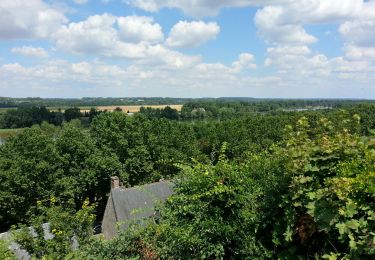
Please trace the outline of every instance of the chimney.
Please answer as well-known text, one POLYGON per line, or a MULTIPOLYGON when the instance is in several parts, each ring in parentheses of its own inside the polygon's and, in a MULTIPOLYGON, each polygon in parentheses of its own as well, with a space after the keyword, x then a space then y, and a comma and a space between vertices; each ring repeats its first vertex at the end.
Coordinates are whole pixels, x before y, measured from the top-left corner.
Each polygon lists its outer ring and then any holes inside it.
POLYGON ((111 176, 111 189, 119 188, 120 186, 120 181, 118 177, 117 176, 113 176, 112 178, 111 176))

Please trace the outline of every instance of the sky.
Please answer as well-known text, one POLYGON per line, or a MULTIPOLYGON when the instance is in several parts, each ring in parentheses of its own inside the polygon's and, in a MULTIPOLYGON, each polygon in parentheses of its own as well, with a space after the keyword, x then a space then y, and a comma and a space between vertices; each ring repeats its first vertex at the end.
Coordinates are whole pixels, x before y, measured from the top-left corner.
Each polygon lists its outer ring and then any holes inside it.
POLYGON ((0 96, 15 97, 172 97, 226 97, 287 98, 358 98, 375 99, 375 0, 150 0, 0 0, 0 96))

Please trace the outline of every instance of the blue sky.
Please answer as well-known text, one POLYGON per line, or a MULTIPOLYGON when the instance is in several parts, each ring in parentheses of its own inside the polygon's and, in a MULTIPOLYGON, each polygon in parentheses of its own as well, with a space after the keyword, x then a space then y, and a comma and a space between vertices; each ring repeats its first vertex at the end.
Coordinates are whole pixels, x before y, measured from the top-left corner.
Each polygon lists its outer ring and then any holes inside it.
POLYGON ((375 1, 353 0, 214 0, 67 0, 0 0, 0 96, 24 97, 33 96, 45 97, 130 96, 197 97, 242 96, 274 98, 375 98, 375 1))

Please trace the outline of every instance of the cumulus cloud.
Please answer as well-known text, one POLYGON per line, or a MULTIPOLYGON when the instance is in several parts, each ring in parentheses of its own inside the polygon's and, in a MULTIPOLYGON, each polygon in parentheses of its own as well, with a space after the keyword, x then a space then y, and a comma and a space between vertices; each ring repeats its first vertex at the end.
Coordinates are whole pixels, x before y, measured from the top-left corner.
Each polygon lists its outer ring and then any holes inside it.
POLYGON ((352 45, 347 45, 344 49, 346 57, 350 59, 351 60, 371 60, 375 61, 375 47, 364 47, 352 45))
POLYGON ((69 52, 80 54, 93 54, 101 56, 112 57, 135 58, 140 58, 144 56, 144 52, 147 47, 143 44, 136 44, 124 42, 119 40, 118 33, 114 26, 118 19, 117 17, 107 14, 91 16, 86 20, 76 23, 71 23, 68 25, 63 27, 53 35, 55 40, 57 48, 69 52))
MULTIPOLYGON (((151 17, 133 15, 124 17, 109 14, 93 15, 84 20, 69 23, 63 12, 55 8, 56 1, 28 0, 0 0, 0 39, 51 39, 57 50, 79 55, 83 62, 73 62, 58 60, 41 59, 32 66, 26 66, 21 63, 7 63, 4 58, 0 67, 0 92, 4 95, 23 95, 28 91, 43 96, 86 96, 88 88, 91 95, 105 96, 109 93, 115 96, 144 95, 157 96, 164 95, 187 96, 191 95, 222 96, 228 95, 268 97, 361 97, 375 96, 375 91, 369 87, 375 80, 375 49, 374 45, 375 17, 375 1, 353 0, 316 0, 215 0, 190 1, 186 0, 122 0, 147 11, 156 11, 162 8, 178 8, 189 15, 198 17, 216 15, 222 8, 256 6, 260 8, 254 18, 258 31, 258 35, 269 44, 265 54, 265 59, 260 62, 268 69, 259 72, 254 55, 250 53, 241 53, 236 60, 229 64, 205 62, 202 56, 185 54, 176 49, 199 46, 216 37, 220 32, 219 24, 200 21, 180 21, 172 27, 168 36, 164 36, 161 26, 151 17), (310 33, 305 25, 327 24, 339 24, 339 31, 343 38, 343 56, 332 58, 313 49, 310 45, 319 39, 310 33), (105 57, 109 63, 103 63, 98 59, 92 62, 92 57, 105 57), (361 86, 366 90, 361 92, 361 86)), ((45 58, 49 55, 43 48, 21 45, 10 50, 14 53, 26 56, 45 58)), ((71 0, 78 2, 84 4, 85 0, 71 0)))
POLYGON ((238 60, 234 61, 231 66, 227 66, 221 63, 203 63, 197 64, 195 68, 197 71, 197 75, 201 75, 205 77, 205 76, 210 75, 213 77, 222 77, 222 76, 233 79, 237 77, 239 73, 247 70, 248 69, 255 69, 256 67, 254 55, 250 53, 241 53, 238 58, 238 60))
POLYGON ((158 44, 159 45, 150 46, 146 51, 146 57, 138 62, 142 64, 147 64, 152 66, 157 65, 164 65, 171 69, 178 69, 187 68, 201 61, 201 56, 188 56, 176 51, 170 50, 162 45, 158 44))
POLYGON ((239 56, 238 60, 232 63, 232 65, 234 69, 234 71, 240 71, 243 69, 255 69, 256 67, 254 55, 250 53, 241 53, 239 56))
POLYGON ((363 4, 363 8, 362 8, 360 13, 357 15, 356 19, 351 20, 344 23, 339 27, 339 31, 343 36, 346 41, 352 44, 356 44, 356 45, 369 47, 374 45, 375 39, 375 1, 371 1, 363 4))
POLYGON ((308 34, 303 28, 301 24, 287 23, 283 21, 280 21, 280 17, 282 16, 284 11, 284 7, 278 6, 268 6, 257 12, 255 18, 255 23, 258 29, 258 35, 269 43, 272 44, 310 44, 315 42, 318 40, 313 36, 308 34))
POLYGON ((82 5, 83 4, 87 4, 89 0, 73 0, 74 3, 82 5))
POLYGON ((0 0, 0 39, 24 39, 47 38, 63 24, 68 21, 62 12, 54 8, 40 0, 0 0))
MULTIPOLYGON (((35 95, 43 96, 49 93, 64 93, 64 95, 81 96, 87 94, 88 88, 91 95, 108 95, 108 90, 112 93, 124 93, 121 95, 158 95, 186 95, 186 91, 195 96, 194 90, 207 94, 216 95, 221 92, 222 94, 230 89, 244 87, 250 80, 238 72, 237 62, 241 63, 241 71, 247 69, 255 58, 249 53, 240 54, 238 59, 230 66, 218 63, 202 63, 200 59, 182 56, 180 53, 166 49, 159 45, 150 49, 151 60, 166 59, 161 61, 162 66, 153 66, 148 63, 136 62, 127 66, 113 65, 97 61, 92 62, 84 61, 73 63, 61 60, 46 61, 34 66, 26 66, 16 63, 0 65, 0 78, 4 79, 5 84, 1 86, 7 93, 25 90, 26 87, 34 90, 35 95)), ((254 77, 253 82, 259 82, 254 77)))
POLYGON ((170 50, 159 43, 164 38, 160 25, 153 22, 152 18, 140 16, 117 17, 109 14, 90 16, 87 20, 76 23, 71 23, 67 26, 63 26, 54 36, 57 48, 75 54, 100 56, 114 58, 121 58, 132 59, 136 62, 144 64, 153 64, 169 66, 171 68, 183 68, 189 66, 193 63, 199 61, 202 57, 185 55, 179 52, 170 50))
MULTIPOLYGON (((289 55, 296 58, 283 61, 288 62, 295 62, 289 68, 286 63, 282 64, 272 63, 278 71, 275 75, 255 76, 246 72, 247 65, 252 64, 254 59, 250 53, 240 54, 238 60, 233 62, 231 66, 220 63, 203 63, 196 60, 182 69, 170 66, 152 66, 137 62, 127 66, 109 64, 98 61, 91 62, 85 61, 73 63, 61 60, 46 61, 34 66, 27 66, 17 63, 12 63, 0 65, 0 74, 3 84, 0 85, 2 95, 23 96, 26 91, 33 91, 34 95, 43 96, 64 96, 77 97, 86 96, 89 90, 91 96, 108 96, 108 94, 120 96, 197 96, 224 96, 287 97, 364 97, 360 86, 366 86, 375 80, 375 66, 368 62, 360 61, 349 61, 342 57, 330 59, 320 54, 309 53, 302 48, 301 50, 290 50, 289 55), (246 64, 239 72, 237 68, 237 63, 246 64), (307 55, 298 56, 301 52, 307 55)), ((280 54, 275 59, 283 59, 282 51, 274 48, 271 52, 280 54)), ((367 95, 374 95, 375 91, 367 88, 367 95)), ((153 52, 158 53, 164 53, 160 49, 153 52)))
POLYGON ((310 44, 316 42, 317 38, 307 33, 303 27, 306 24, 318 24, 343 21, 347 19, 353 18, 361 12, 363 5, 363 0, 341 0, 339 5, 336 0, 302 0, 298 1, 295 1, 281 5, 276 5, 266 6, 262 9, 258 10, 255 17, 255 22, 258 29, 258 35, 271 44, 295 44, 293 45, 310 44))
POLYGON ((280 47, 267 48, 267 51, 265 63, 266 66, 273 66, 277 68, 279 73, 289 74, 294 76, 301 75, 307 76, 314 75, 320 77, 329 75, 331 72, 330 68, 328 65, 328 59, 325 55, 321 54, 313 54, 309 48, 305 46, 284 46, 280 47))
POLYGON ((161 26, 158 24, 153 22, 153 18, 149 17, 139 16, 128 16, 126 17, 119 17, 118 20, 119 33, 121 38, 125 41, 133 42, 137 43, 142 41, 151 42, 151 43, 163 41, 164 37, 161 26))
POLYGON ((45 58, 49 57, 49 56, 48 52, 44 49, 39 47, 27 46, 23 46, 21 47, 16 47, 11 49, 11 52, 14 53, 25 56, 30 57, 41 58, 45 58))
POLYGON ((218 14, 220 10, 224 8, 235 7, 257 6, 261 6, 271 4, 278 4, 292 2, 292 0, 214 0, 216 1, 208 0, 193 1, 189 0, 124 0, 124 2, 128 4, 139 8, 149 12, 155 12, 163 8, 176 8, 180 9, 185 13, 189 15, 199 17, 210 16, 214 16, 218 14))
POLYGON ((188 47, 196 47, 202 45, 208 41, 216 38, 220 31, 220 27, 216 23, 212 22, 206 23, 202 21, 196 21, 190 22, 184 21, 180 21, 173 26, 170 32, 169 36, 166 41, 166 44, 171 47, 185 48, 188 47))

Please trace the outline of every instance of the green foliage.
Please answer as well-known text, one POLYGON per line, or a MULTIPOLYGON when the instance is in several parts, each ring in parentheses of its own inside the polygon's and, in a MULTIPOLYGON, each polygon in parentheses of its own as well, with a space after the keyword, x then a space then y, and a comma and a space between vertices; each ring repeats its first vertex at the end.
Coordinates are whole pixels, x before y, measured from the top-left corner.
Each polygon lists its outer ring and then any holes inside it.
POLYGON ((151 120, 142 115, 135 115, 130 117, 122 113, 103 113, 94 119, 91 128, 92 135, 97 141, 101 150, 107 151, 117 155, 120 161, 124 166, 125 171, 128 177, 128 183, 130 186, 150 182, 157 181, 161 178, 168 178, 175 175, 179 172, 178 168, 173 165, 176 163, 188 163, 189 159, 199 153, 191 126, 184 124, 177 124, 171 121, 164 119, 159 119, 151 120))
POLYGON ((289 189, 287 193, 281 194, 282 201, 279 205, 283 211, 283 221, 272 230, 274 238, 285 250, 282 255, 290 254, 290 252, 313 256, 331 255, 339 253, 350 258, 364 258, 375 254, 374 232, 375 228, 374 210, 375 206, 375 150, 374 141, 370 138, 362 138, 349 132, 345 127, 351 121, 354 125, 360 117, 354 116, 353 120, 349 120, 338 126, 323 118, 319 122, 320 128, 311 129, 306 118, 301 118, 295 128, 289 127, 286 140, 283 147, 277 150, 277 154, 286 156, 285 175, 290 177, 289 189))
POLYGON ((0 239, 0 259, 7 260, 15 260, 17 259, 15 255, 8 249, 8 242, 2 239, 0 239))
MULTIPOLYGON (((210 259, 269 258, 292 259, 298 258, 353 259, 365 259, 374 256, 375 145, 372 133, 375 122, 373 105, 362 105, 344 110, 269 112, 299 105, 303 102, 285 104, 261 102, 249 104, 221 102, 217 103, 193 103, 186 105, 181 114, 181 119, 205 119, 200 121, 171 121, 152 110, 131 116, 121 113, 102 113, 98 116, 93 109, 91 129, 84 128, 78 119, 57 128, 46 123, 23 131, 7 140, 0 148, 0 228, 4 229, 17 222, 33 224, 40 217, 39 223, 52 219, 61 213, 61 222, 73 227, 78 219, 68 219, 83 205, 86 198, 98 204, 97 213, 101 214, 105 205, 110 176, 117 175, 129 186, 177 177, 176 192, 160 210, 160 217, 150 221, 147 225, 129 230, 112 241, 83 240, 81 250, 72 253, 67 240, 60 241, 62 246, 48 245, 51 254, 58 252, 71 258, 106 259, 137 258, 142 259, 210 259), (43 201, 52 196, 62 201, 71 201, 68 205, 58 204, 42 210, 36 201, 43 201)), ((45 241, 29 238, 30 250, 35 246, 41 257, 45 241)))
POLYGON ((144 259, 143 252, 151 252, 153 259, 261 259, 269 258, 288 259, 369 259, 375 255, 374 231, 375 161, 375 144, 372 138, 364 138, 350 132, 346 127, 350 126, 354 129, 360 118, 356 116, 351 119, 334 124, 323 117, 312 128, 306 118, 301 118, 294 127, 289 125, 286 129, 284 141, 278 145, 273 145, 270 150, 248 155, 247 160, 242 163, 228 161, 224 155, 228 148, 226 143, 221 147, 216 165, 201 164, 197 162, 195 166, 182 166, 182 174, 176 183, 175 192, 159 210, 160 217, 136 231, 126 231, 113 241, 105 242, 96 241, 80 253, 84 255, 100 256, 101 259, 109 259, 112 255, 116 259, 133 257, 137 259, 144 259), (115 251, 118 246, 121 250, 115 251))
POLYGON ((40 124, 44 121, 57 125, 61 125, 63 120, 62 114, 59 112, 53 112, 49 111, 46 107, 42 106, 33 106, 31 107, 21 107, 17 109, 9 109, 2 115, 0 123, 0 128, 17 128, 30 127, 35 124, 40 124))
POLYGON ((94 211, 94 206, 90 206, 88 200, 85 200, 80 210, 74 211, 74 203, 70 202, 62 203, 56 200, 53 196, 49 201, 40 202, 39 200, 31 222, 33 232, 26 226, 19 230, 14 230, 11 237, 34 257, 38 259, 62 259, 74 250, 74 239, 82 246, 88 243, 90 236, 92 236, 92 226, 95 218, 94 211), (43 223, 49 223, 50 231, 53 235, 53 238, 46 239, 43 227, 43 223))
POLYGON ((127 176, 123 174, 123 168, 116 155, 104 150, 100 150, 88 132, 81 129, 73 121, 67 124, 58 132, 51 131, 50 126, 35 127, 22 131, 19 135, 9 138, 4 145, 0 145, 0 225, 3 230, 13 224, 20 223, 27 223, 29 219, 28 213, 31 207, 35 206, 37 201, 46 199, 53 195, 64 200, 74 199, 77 209, 81 206, 87 196, 91 202, 97 202, 99 211, 102 212, 106 202, 106 194, 109 189, 110 177, 114 175, 120 175, 125 181, 127 176))
POLYGON ((102 151, 98 149, 94 141, 91 137, 88 132, 82 130, 70 124, 66 124, 62 130, 60 136, 56 139, 55 148, 58 155, 56 163, 58 163, 58 169, 55 173, 54 188, 54 194, 60 198, 73 199, 81 204, 86 197, 90 198, 90 202, 101 201, 104 205, 106 198, 106 193, 108 190, 109 180, 112 175, 121 175, 126 182, 126 179, 122 173, 122 165, 118 162, 118 158, 113 154, 106 154, 102 151))
POLYGON ((151 119, 157 119, 164 118, 172 120, 178 120, 179 118, 179 114, 177 110, 176 109, 172 109, 170 106, 166 106, 166 107, 161 109, 157 108, 156 109, 149 107, 141 107, 139 112, 147 117, 151 119))
POLYGON ((57 155, 54 146, 52 138, 44 133, 40 128, 36 127, 30 129, 26 129, 16 136, 8 139, 6 143, 0 146, 0 221, 4 227, 19 222, 24 222, 27 218, 26 214, 30 207, 35 204, 38 199, 49 196, 51 191, 50 186, 53 174, 57 171, 55 162, 57 155))
POLYGON ((105 240, 100 237, 95 237, 91 239, 90 243, 83 245, 80 249, 69 254, 66 258, 71 260, 82 259, 94 260, 98 259, 109 260, 114 260, 127 259, 138 260, 142 259, 155 260, 159 259, 157 254, 152 248, 148 240, 152 235, 152 231, 148 227, 130 226, 128 230, 112 240, 105 240))
POLYGON ((153 237, 157 253, 161 258, 170 259, 248 259, 270 256, 269 252, 254 238, 254 231, 257 227, 255 224, 258 217, 253 203, 258 196, 260 191, 254 181, 241 167, 229 163, 221 156, 219 162, 214 166, 198 164, 192 168, 185 168, 183 180, 177 183, 176 192, 167 202, 161 213, 159 224, 155 226, 153 237))
POLYGON ((79 108, 77 107, 73 107, 75 108, 69 108, 65 110, 64 115, 66 121, 69 122, 74 119, 78 119, 78 118, 82 117, 82 115, 79 108))

